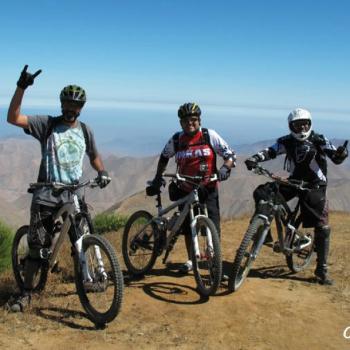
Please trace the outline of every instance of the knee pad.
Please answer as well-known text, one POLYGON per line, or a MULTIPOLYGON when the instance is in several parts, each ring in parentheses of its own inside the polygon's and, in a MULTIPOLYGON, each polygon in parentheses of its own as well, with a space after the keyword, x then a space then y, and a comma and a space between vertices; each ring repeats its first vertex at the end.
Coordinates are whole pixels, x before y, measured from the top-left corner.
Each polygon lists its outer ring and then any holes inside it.
POLYGON ((51 244, 51 237, 50 233, 44 226, 39 212, 37 213, 32 213, 28 237, 28 242, 29 248, 34 250, 39 249, 43 247, 49 247, 51 244))
POLYGON ((318 237, 326 239, 329 238, 331 232, 331 228, 327 225, 323 226, 320 226, 315 228, 315 232, 316 238, 318 235, 318 237))

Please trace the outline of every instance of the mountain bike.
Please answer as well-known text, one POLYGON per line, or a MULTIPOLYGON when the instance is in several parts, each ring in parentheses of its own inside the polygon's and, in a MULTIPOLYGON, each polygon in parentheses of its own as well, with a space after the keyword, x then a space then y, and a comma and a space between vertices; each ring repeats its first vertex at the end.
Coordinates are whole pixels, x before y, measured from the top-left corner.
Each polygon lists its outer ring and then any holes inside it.
POLYGON ((302 220, 300 213, 300 198, 298 201, 294 210, 290 208, 279 191, 280 185, 289 186, 295 188, 298 192, 309 191, 311 186, 307 182, 296 180, 283 178, 272 173, 266 169, 258 165, 253 171, 257 174, 266 176, 275 181, 268 184, 269 188, 269 193, 266 200, 260 200, 241 243, 236 253, 229 281, 229 290, 234 291, 238 290, 248 275, 251 268, 259 253, 270 230, 274 218, 275 220, 278 237, 278 241, 272 246, 274 251, 285 255, 287 264, 290 270, 295 273, 300 272, 308 266, 311 260, 314 249, 314 234, 313 230, 300 228, 302 220))
MULTIPOLYGON (((40 249, 40 267, 34 279, 33 291, 40 291, 44 289, 49 271, 53 272, 56 267, 57 258, 62 244, 68 235, 70 239, 72 256, 74 264, 74 277, 77 293, 81 303, 91 321, 100 326, 112 321, 118 314, 121 306, 123 293, 123 276, 119 266, 116 254, 113 247, 105 238, 93 234, 93 227, 86 203, 83 198, 79 199, 77 191, 86 186, 94 187, 98 186, 96 180, 88 180, 82 183, 70 185, 59 183, 36 183, 30 184, 29 193, 41 188, 50 188, 53 194, 59 194, 65 191, 69 192, 71 200, 60 207, 54 217, 54 228, 52 234, 52 242, 50 247, 40 249)), ((15 234, 12 249, 12 264, 16 282, 23 291, 24 281, 25 261, 29 254, 28 239, 29 225, 21 227, 15 234)))
MULTIPOLYGON (((162 262, 165 264, 169 255, 175 244, 181 231, 181 225, 189 214, 192 240, 191 251, 191 258, 193 265, 193 270, 198 290, 201 295, 205 296, 214 295, 221 281, 222 269, 221 251, 219 237, 214 223, 209 219, 206 206, 200 203, 200 194, 203 188, 201 184, 203 176, 188 176, 177 174, 166 174, 162 176, 171 178, 177 182, 187 182, 193 186, 193 190, 186 196, 174 202, 163 210, 160 190, 156 195, 158 214, 154 216, 148 212, 143 210, 135 212, 129 219, 125 226, 122 243, 122 253, 128 271, 134 275, 144 275, 152 269, 158 256, 165 252, 162 262), (183 204, 183 210, 173 212, 172 217, 166 217, 167 213, 179 206, 183 204)), ((208 181, 217 181, 217 175, 213 175, 208 181)))

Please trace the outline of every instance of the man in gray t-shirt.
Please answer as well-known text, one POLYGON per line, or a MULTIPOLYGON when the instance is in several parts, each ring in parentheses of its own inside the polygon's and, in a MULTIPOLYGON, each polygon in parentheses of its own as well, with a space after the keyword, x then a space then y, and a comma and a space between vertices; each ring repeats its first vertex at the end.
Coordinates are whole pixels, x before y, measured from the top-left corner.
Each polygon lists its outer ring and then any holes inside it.
MULTIPOLYGON (((40 141, 42 157, 38 177, 39 182, 59 182, 67 184, 72 184, 78 182, 82 175, 84 153, 88 155, 91 165, 98 173, 97 180, 101 188, 108 185, 110 179, 96 148, 93 134, 89 127, 77 119, 86 101, 85 91, 80 86, 72 85, 66 86, 61 92, 60 96, 62 115, 58 117, 44 116, 28 116, 21 113, 21 105, 25 89, 34 83, 34 79, 40 74, 41 69, 34 74, 30 74, 25 66, 17 83, 17 87, 9 107, 7 121, 16 126, 23 128, 26 133, 40 141)), ((30 294, 33 287, 33 279, 40 266, 40 249, 50 246, 53 223, 52 216, 67 199, 64 193, 60 196, 53 196, 50 189, 41 189, 34 192, 31 208, 31 221, 28 235, 29 255, 25 260, 24 287, 21 296, 10 305, 10 311, 21 311, 30 303, 30 294)))

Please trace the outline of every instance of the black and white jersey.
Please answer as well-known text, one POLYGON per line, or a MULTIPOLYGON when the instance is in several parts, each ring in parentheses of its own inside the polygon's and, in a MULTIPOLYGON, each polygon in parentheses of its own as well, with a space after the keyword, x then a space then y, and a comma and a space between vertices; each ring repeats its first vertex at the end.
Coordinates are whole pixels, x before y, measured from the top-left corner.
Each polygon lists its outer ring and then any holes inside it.
POLYGON ((311 132, 309 138, 303 141, 296 140, 292 135, 287 135, 278 139, 275 144, 257 153, 254 157, 260 161, 264 161, 275 158, 279 155, 286 154, 286 170, 290 172, 291 178, 305 181, 313 183, 323 184, 327 184, 327 155, 333 162, 337 163, 335 155, 336 149, 334 145, 324 136, 311 132))

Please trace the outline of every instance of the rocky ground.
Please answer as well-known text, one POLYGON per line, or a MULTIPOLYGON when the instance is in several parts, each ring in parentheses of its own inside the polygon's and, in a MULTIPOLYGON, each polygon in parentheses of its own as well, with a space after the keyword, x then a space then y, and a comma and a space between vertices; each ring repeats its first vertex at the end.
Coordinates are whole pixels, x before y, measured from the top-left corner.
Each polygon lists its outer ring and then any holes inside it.
MULTIPOLYGON (((170 258, 172 264, 167 268, 158 263, 152 274, 138 281, 126 280, 122 310, 117 318, 103 330, 96 330, 82 310, 72 282, 67 276, 72 273, 69 269, 62 275, 51 275, 45 293, 34 298, 31 309, 23 314, 10 314, 3 310, 0 311, 0 349, 162 349, 166 348, 187 349, 287 349, 350 349, 350 340, 343 337, 344 330, 350 326, 350 277, 349 268, 350 218, 348 214, 334 213, 330 216, 332 226, 331 269, 336 285, 328 288, 313 282, 314 261, 306 271, 295 275, 289 273, 283 255, 273 253, 271 248, 264 247, 248 279, 237 293, 229 294, 226 286, 222 285, 216 296, 209 299, 201 298, 196 291, 193 275, 179 276, 172 268, 185 259, 183 242, 179 241, 170 258)), ((223 251, 225 272, 229 271, 235 252, 249 221, 247 217, 223 223, 223 251)), ((12 276, 9 271, 0 277, 0 304, 4 305, 10 294, 16 291, 12 276)), ((120 252, 120 232, 109 234, 109 238, 120 252)))

